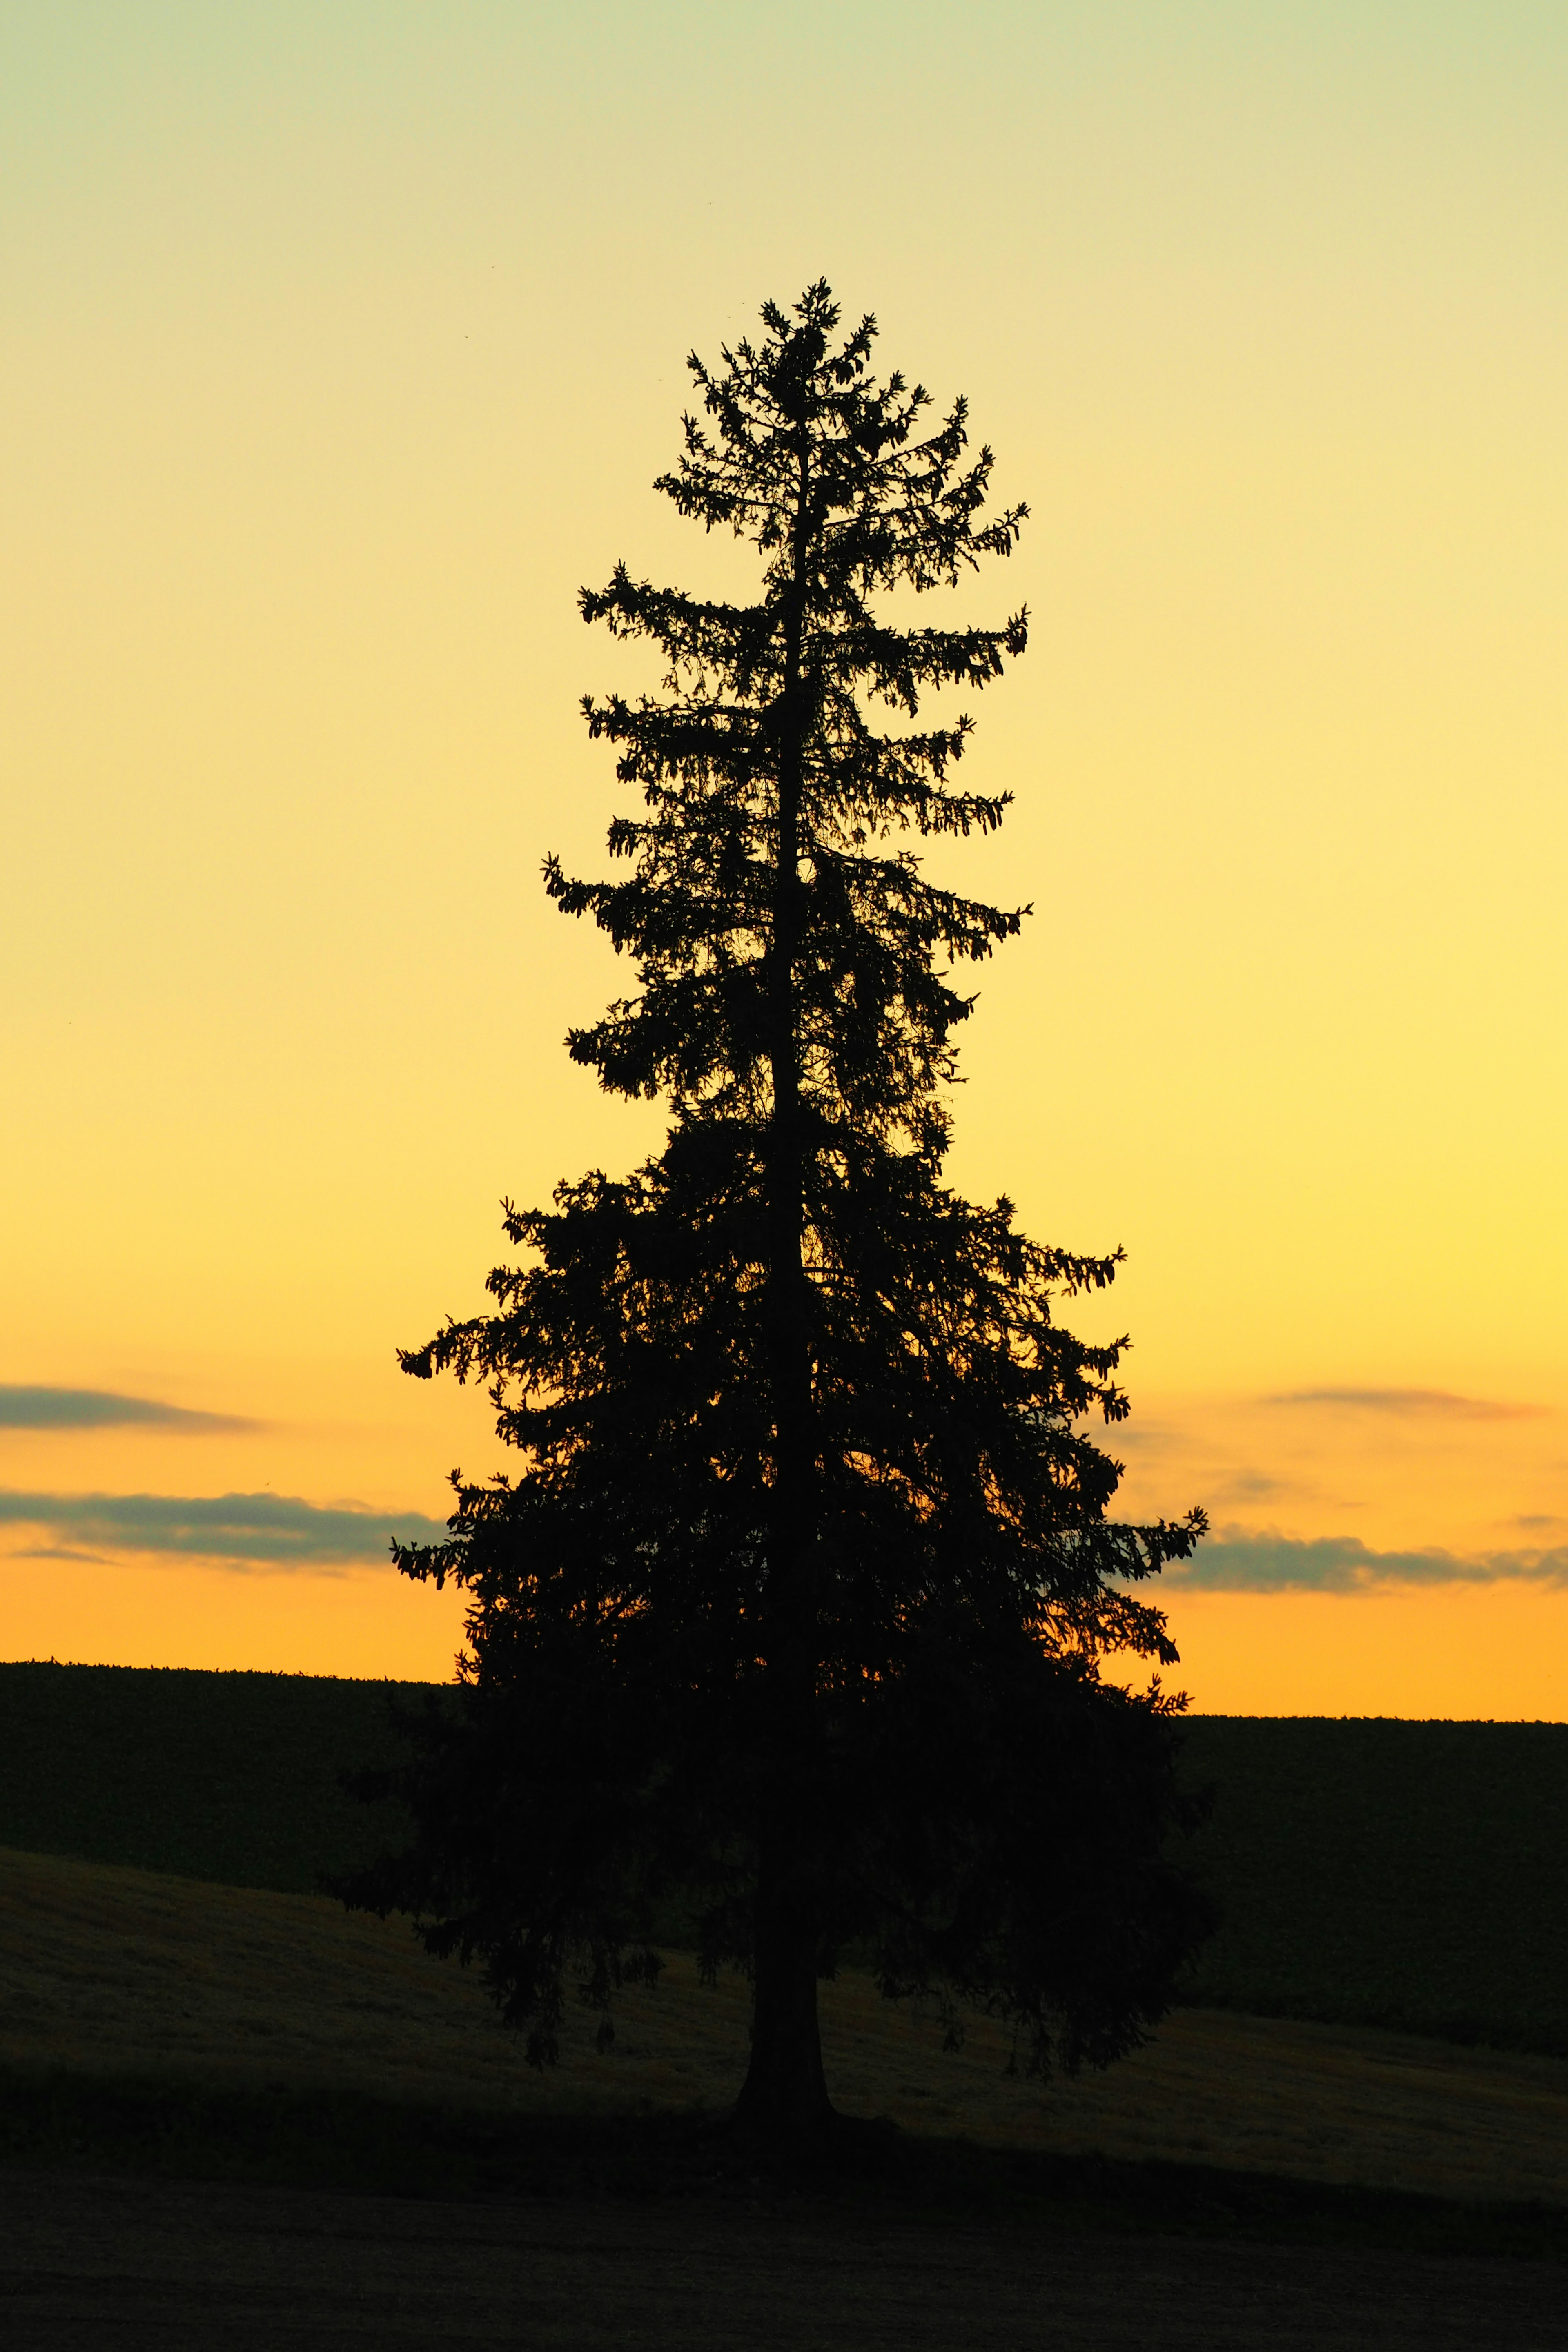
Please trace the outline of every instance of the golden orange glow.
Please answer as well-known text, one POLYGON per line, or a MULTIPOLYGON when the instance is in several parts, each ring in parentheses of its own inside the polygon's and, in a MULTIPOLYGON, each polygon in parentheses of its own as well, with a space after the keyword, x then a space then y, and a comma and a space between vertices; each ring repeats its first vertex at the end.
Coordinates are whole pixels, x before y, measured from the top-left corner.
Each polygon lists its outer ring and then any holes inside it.
POLYGON ((460 1595, 396 1580, 384 1569, 355 1569, 338 1574, 238 1573, 207 1565, 139 1559, 132 1553, 109 1561, 76 1563, 68 1580, 41 1580, 36 1560, 0 1558, 0 1596, 8 1656, 87 1664, 260 1671, 435 1682, 451 1681, 462 1635, 460 1595))
POLYGON ((984 5, 952 16, 865 5, 710 8, 423 11, 339 0, 208 16, 153 3, 131 13, 60 6, 0 37, 0 156, 23 237, 7 291, 7 808, 0 921, 6 1120, 2 1383, 126 1397, 230 1422, 0 1421, 0 1654, 445 1673, 457 1612, 370 1564, 233 1565, 84 1532, 80 1497, 290 1497, 310 1511, 441 1517, 447 1468, 495 1466, 482 1402, 402 1380, 392 1352, 479 1306, 504 1193, 538 1201, 560 1176, 637 1160, 659 1122, 602 1098, 560 1042, 630 978, 542 899, 542 855, 593 872, 621 792, 576 719, 580 691, 649 681, 575 618, 574 590, 612 567, 742 594, 748 557, 681 524, 647 486, 675 455, 688 347, 710 352, 818 273, 882 321, 882 360, 969 397, 1005 499, 1032 503, 1023 547, 948 609, 1033 612, 1030 655, 976 709, 973 782, 1017 794, 1001 841, 942 851, 939 871, 1036 910, 1023 940, 979 975, 952 1172, 971 1194, 1010 1193, 1040 1239, 1130 1257, 1113 1297, 1068 1313, 1094 1336, 1131 1330, 1127 1500, 1140 1513, 1208 1506, 1237 1579, 1277 1540, 1286 1590, 1171 1587, 1188 1686, 1210 1708, 1561 1716, 1568 1599, 1568 1087, 1563 1081, 1568 406, 1560 151, 1568 37, 1537 12, 984 5), (1385 1561, 1346 1590, 1347 1544, 1385 1561))
POLYGON ((1184 1658, 1168 1684, 1190 1690, 1196 1711, 1236 1715, 1368 1716, 1564 1721, 1568 1717, 1568 1597, 1501 1583, 1413 1597, 1397 1590, 1352 1601, 1323 1594, 1192 1594, 1173 1612, 1184 1658))

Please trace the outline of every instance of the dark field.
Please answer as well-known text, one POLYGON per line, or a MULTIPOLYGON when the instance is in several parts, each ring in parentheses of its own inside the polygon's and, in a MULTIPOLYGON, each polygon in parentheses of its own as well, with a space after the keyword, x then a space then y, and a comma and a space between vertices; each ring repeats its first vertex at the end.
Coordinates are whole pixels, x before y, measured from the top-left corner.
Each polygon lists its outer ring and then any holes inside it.
POLYGON ((1557 2352, 1568 2321, 1568 2288, 1561 2267, 1332 2248, 1079 2233, 1069 2228, 870 2217, 710 2200, 683 2206, 533 2199, 521 2203, 430 2202, 140 2179, 82 2179, 0 2173, 0 2286, 13 2352, 204 2352, 219 2341, 231 2352, 365 2345, 578 2352, 598 2346, 684 2352, 880 2352, 974 2347, 982 2352, 1370 2352, 1413 2346, 1456 2352, 1557 2352))
MULTIPOLYGON (((1193 1717, 1185 1727, 1186 1769, 1216 1798, 1194 1856, 1219 1899, 1224 1923, 1188 1990, 1194 2003, 1568 2056, 1568 1726, 1193 1717)), ((0 1664, 0 1845, 141 1866, 235 1885, 304 1893, 397 1833, 396 1821, 355 1804, 336 1785, 341 1769, 390 1753, 385 1685, 277 1675, 0 1664)))
POLYGON ((629 1997, 614 2052, 595 2050, 591 2015, 576 2013, 560 2070, 534 2075, 470 1975, 423 1955, 402 1923, 351 1917, 328 1898, 228 1887, 113 1865, 0 1851, 0 2299, 7 2347, 326 2346, 363 2339, 545 2347, 595 2345, 1190 2347, 1555 2346, 1568 2323, 1568 2065, 1342 2029, 1186 2009, 1110 2074, 1045 2086, 1008 2080, 994 2027, 948 2056, 933 2028, 849 1974, 824 1988, 826 2057, 837 2096, 863 2122, 806 2164, 764 2160, 721 2128, 745 2060, 746 1988, 703 1989, 679 1957, 658 1992, 629 1997))
POLYGON ((1009 2081, 998 2031, 982 2021, 956 2058, 942 2054, 932 2022, 885 2003, 851 1970, 824 1989, 825 2049, 837 2097, 863 2124, 822 2179, 756 2172, 715 2129, 744 2067, 746 1987, 701 1988, 679 1953, 658 1992, 627 1999, 615 2051, 596 2053, 584 2011, 555 2075, 533 2075, 472 1976, 424 1956, 404 1923, 353 1916, 312 1889, 398 1830, 342 1796, 338 1771, 388 1753, 385 1686, 299 1678, 0 1665, 0 2300, 8 2347, 321 2347, 364 2340, 552 2348, 592 2345, 1176 2347, 1552 2347, 1568 2338, 1568 2073, 1567 2048, 1568 1727, 1198 1720, 1187 1729, 1187 1768, 1217 1791, 1197 1853, 1228 1914, 1190 2002, 1125 2064, 1068 2084, 1009 2081))

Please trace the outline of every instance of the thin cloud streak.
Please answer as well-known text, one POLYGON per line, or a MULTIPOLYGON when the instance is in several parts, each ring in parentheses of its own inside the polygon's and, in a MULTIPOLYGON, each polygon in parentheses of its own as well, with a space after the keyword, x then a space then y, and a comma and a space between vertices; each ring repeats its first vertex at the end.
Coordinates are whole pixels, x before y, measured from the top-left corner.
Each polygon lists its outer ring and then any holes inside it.
POLYGON ((256 1421, 176 1407, 161 1402, 84 1389, 0 1384, 0 1428, 53 1430, 142 1425, 194 1434, 234 1433, 254 1431, 263 1426, 256 1421))
POLYGON ((1363 1410, 1392 1414, 1422 1415, 1483 1421, 1511 1420, 1542 1417, 1549 1409, 1539 1405, 1512 1403, 1470 1398, 1439 1390, 1344 1387, 1318 1389, 1278 1394, 1261 1400, 1270 1406, 1363 1410))
POLYGON ((0 1491, 0 1522, 39 1528, 51 1537, 55 1552, 84 1542, 122 1553, 157 1554, 204 1560, 237 1569, 331 1570, 387 1559, 390 1540, 427 1543, 445 1539, 447 1524, 417 1513, 374 1512, 357 1506, 318 1507, 300 1498, 267 1493, 197 1498, 156 1495, 63 1495, 0 1491))
POLYGON ((1395 1588, 1522 1580, 1554 1588, 1568 1588, 1568 1546, 1466 1558, 1441 1549, 1379 1552, 1352 1536, 1302 1540, 1273 1532, 1228 1528, 1201 1545, 1191 1560, 1168 1567, 1163 1580, 1168 1587, 1198 1591, 1267 1593, 1313 1591, 1355 1596, 1395 1588))

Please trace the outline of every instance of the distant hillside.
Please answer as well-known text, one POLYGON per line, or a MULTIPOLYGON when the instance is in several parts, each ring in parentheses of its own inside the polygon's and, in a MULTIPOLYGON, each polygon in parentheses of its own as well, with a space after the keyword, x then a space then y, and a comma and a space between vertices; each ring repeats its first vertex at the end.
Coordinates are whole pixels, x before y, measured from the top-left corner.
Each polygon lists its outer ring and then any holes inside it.
MULTIPOLYGON (((1372 2025, 1568 2056, 1568 1726, 1195 1717, 1184 1729, 1186 1771, 1216 1792, 1213 1817, 1194 1844, 1194 1860, 1219 1899, 1225 1921, 1188 1990, 1192 2001, 1272 2015, 1372 2025)), ((161 1870, 235 1885, 303 1893, 401 1834, 395 1815, 358 1806, 337 1787, 339 1771, 393 1753, 388 1696, 416 1701, 423 1687, 285 1675, 0 1664, 0 1844, 161 1870)))
POLYGON ((389 1697, 416 1702, 424 1686, 259 1673, 142 1669, 29 1663, 0 1664, 0 1843, 26 1850, 129 1864, 227 1884, 296 1893, 319 1891, 323 1874, 353 1864, 403 1832, 393 1809, 366 1808, 337 1785, 341 1770, 390 1758, 389 1697))
POLYGON ((1568 1725, 1204 1717, 1191 1719, 1186 1739, 1188 1769, 1215 1789, 1215 1812, 1196 1845, 1199 1865, 1222 1904, 1224 1925, 1202 1958, 1190 1998, 1261 2014, 1359 2023, 1568 2056, 1568 1725))

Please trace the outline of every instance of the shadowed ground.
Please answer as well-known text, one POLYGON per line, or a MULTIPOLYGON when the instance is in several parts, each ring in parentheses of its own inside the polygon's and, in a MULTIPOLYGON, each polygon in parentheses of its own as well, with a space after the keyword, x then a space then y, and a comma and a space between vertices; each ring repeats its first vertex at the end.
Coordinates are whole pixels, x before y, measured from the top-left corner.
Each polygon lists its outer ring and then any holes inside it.
POLYGON ((1568 2273, 1555 2267, 1252 2244, 1061 2235, 1037 2230, 849 2222, 753 2209, 532 2200, 505 2204, 421 2202, 156 2182, 0 2175, 1 2291, 11 2352, 194 2352, 221 2341, 227 2352, 359 2344, 517 2347, 522 2352, 598 2346, 864 2352, 881 2347, 1052 2347, 1054 2352, 1205 2351, 1385 2352, 1389 2346, 1473 2352, 1558 2352, 1568 2323, 1568 2273))

